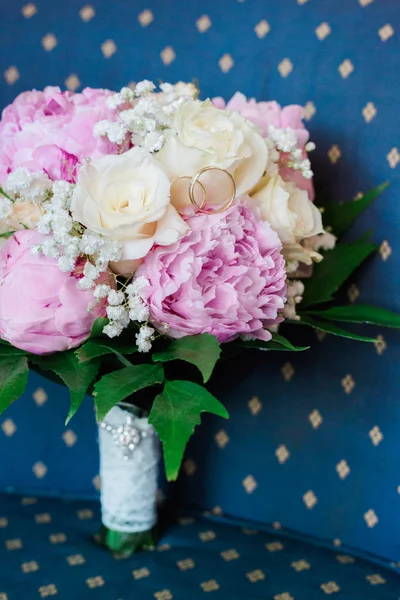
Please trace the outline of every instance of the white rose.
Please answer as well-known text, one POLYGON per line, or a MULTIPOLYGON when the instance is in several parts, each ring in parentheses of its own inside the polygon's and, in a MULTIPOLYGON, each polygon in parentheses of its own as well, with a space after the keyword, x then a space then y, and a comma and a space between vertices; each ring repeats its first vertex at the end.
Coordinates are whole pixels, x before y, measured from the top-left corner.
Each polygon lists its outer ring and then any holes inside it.
POLYGON ((154 244, 168 245, 176 242, 188 231, 188 227, 170 202, 170 186, 168 178, 163 170, 148 151, 136 147, 121 155, 108 155, 90 163, 81 168, 71 202, 71 210, 73 218, 92 231, 122 243, 123 247, 123 259, 115 270, 126 272, 131 271, 137 264, 138 259, 143 259, 154 244))
POLYGON ((293 183, 284 181, 279 174, 272 177, 263 177, 250 193, 251 200, 250 204, 262 220, 268 222, 278 235, 283 245, 283 252, 287 260, 296 260, 310 265, 313 259, 317 259, 317 255, 309 249, 301 247, 300 242, 306 238, 323 233, 322 216, 317 207, 309 200, 307 192, 296 187, 293 183))
MULTIPOLYGON (((218 109, 209 101, 202 102, 195 100, 186 102, 179 107, 174 118, 172 129, 162 149, 157 153, 156 158, 163 166, 171 181, 183 176, 193 177, 199 170, 207 166, 215 166, 229 171, 234 178, 238 197, 255 186, 265 171, 268 155, 266 142, 250 123, 237 113, 218 109)), ((200 179, 207 191, 207 202, 222 204, 232 193, 231 183, 226 176, 223 180, 210 171, 200 179)), ((172 202, 179 211, 191 203, 186 188, 184 189, 180 186, 173 188, 172 202)))

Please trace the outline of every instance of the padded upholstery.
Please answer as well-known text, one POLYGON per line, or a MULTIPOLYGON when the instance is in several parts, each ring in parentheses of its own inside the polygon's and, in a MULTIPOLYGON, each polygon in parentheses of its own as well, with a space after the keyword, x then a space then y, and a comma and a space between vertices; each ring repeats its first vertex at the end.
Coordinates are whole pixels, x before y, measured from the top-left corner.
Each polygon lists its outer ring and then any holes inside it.
POLYGON ((1 572, 0 599, 31 600, 54 596, 63 600, 99 599, 104 600, 202 600, 208 592, 212 597, 233 600, 323 600, 329 596, 349 600, 396 600, 400 591, 400 576, 385 567, 343 553, 340 548, 333 550, 288 537, 283 531, 258 531, 252 528, 235 526, 217 519, 188 516, 182 517, 163 534, 157 551, 140 553, 124 560, 97 546, 92 539, 97 527, 98 517, 98 503, 44 498, 37 499, 9 496, 0 500, 2 508, 0 558, 1 572))

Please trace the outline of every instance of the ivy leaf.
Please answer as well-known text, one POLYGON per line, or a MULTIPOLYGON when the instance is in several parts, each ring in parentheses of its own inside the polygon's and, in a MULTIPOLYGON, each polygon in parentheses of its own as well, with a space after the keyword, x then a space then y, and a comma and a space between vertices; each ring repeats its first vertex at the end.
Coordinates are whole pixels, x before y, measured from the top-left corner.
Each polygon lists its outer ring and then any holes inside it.
POLYGON ((272 339, 268 342, 256 339, 239 343, 242 348, 257 349, 267 351, 275 350, 282 351, 303 351, 309 349, 309 346, 294 346, 291 342, 281 335, 276 333, 272 333, 272 339))
POLYGON ((385 182, 374 189, 367 193, 358 200, 339 203, 328 203, 324 205, 324 210, 323 217, 325 225, 330 227, 333 233, 337 236, 339 236, 349 229, 356 219, 389 185, 389 182, 385 182))
POLYGON ((216 338, 212 335, 207 333, 197 335, 184 337, 174 341, 163 351, 152 354, 153 361, 158 362, 164 362, 179 359, 190 363, 196 366, 202 374, 204 383, 208 381, 217 362, 220 356, 221 348, 216 338))
POLYGON ((362 323, 382 326, 396 328, 400 328, 400 315, 386 309, 367 305, 357 305, 339 306, 320 311, 307 311, 307 315, 313 315, 329 320, 344 322, 362 323))
POLYGON ((291 323, 302 324, 307 325, 313 328, 338 336, 360 341, 367 342, 376 342, 376 339, 358 335, 343 329, 339 327, 333 323, 322 319, 318 319, 304 314, 300 314, 301 320, 299 321, 291 321, 291 323))
POLYGON ((332 300, 334 294, 358 266, 368 258, 377 248, 376 244, 358 242, 353 244, 339 244, 334 249, 327 251, 324 255, 324 259, 321 263, 314 264, 312 277, 306 283, 302 301, 300 305, 300 309, 332 300))
POLYGON ((143 364, 141 365, 132 365, 103 376, 94 386, 94 398, 97 420, 100 422, 113 407, 119 402, 130 396, 141 389, 162 383, 164 380, 164 373, 161 365, 143 364))
POLYGON ((100 365, 99 361, 93 361, 85 363, 80 363, 73 349, 68 351, 41 357, 36 356, 32 358, 43 370, 50 370, 56 373, 69 389, 70 395, 70 409, 66 419, 66 425, 77 411, 80 406, 87 391, 90 385, 97 375, 100 365))
POLYGON ((209 412, 224 418, 229 418, 229 414, 223 405, 209 392, 202 386, 191 381, 166 381, 163 392, 156 397, 149 416, 149 421, 155 428, 163 445, 164 458, 167 480, 172 481, 177 478, 187 442, 193 433, 195 428, 201 421, 200 416, 202 412, 209 412))
POLYGON ((25 389, 27 383, 29 371, 27 357, 21 356, 6 357, 2 356, 0 359, 0 413, 2 413, 8 406, 22 395, 25 389))
POLYGON ((80 363, 83 363, 108 354, 114 354, 124 366, 128 367, 132 365, 128 360, 124 358, 123 354, 131 354, 137 351, 137 346, 132 344, 132 342, 128 343, 118 340, 111 340, 102 342, 100 339, 90 339, 82 346, 77 350, 75 352, 80 363))

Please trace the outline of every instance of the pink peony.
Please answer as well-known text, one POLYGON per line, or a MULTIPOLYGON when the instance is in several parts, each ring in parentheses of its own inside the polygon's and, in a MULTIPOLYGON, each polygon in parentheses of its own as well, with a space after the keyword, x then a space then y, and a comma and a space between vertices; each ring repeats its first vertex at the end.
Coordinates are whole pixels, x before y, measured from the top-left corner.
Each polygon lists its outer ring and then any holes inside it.
POLYGON ((9 172, 19 167, 25 167, 32 171, 44 170, 53 178, 69 179, 69 172, 79 160, 88 157, 95 159, 101 156, 115 152, 115 146, 103 138, 99 139, 93 136, 93 127, 98 120, 112 118, 113 113, 107 106, 106 101, 111 92, 106 90, 85 88, 82 93, 63 92, 57 87, 47 87, 42 91, 31 91, 20 94, 13 103, 4 109, 0 123, 0 185, 9 172), (67 170, 63 160, 67 160, 67 170))
MULTIPOLYGON (((275 101, 263 102, 258 102, 253 98, 247 99, 245 95, 237 91, 227 104, 221 97, 216 97, 212 101, 215 106, 222 109, 237 111, 244 117, 257 125, 264 136, 268 135, 269 126, 272 125, 278 128, 290 128, 296 131, 298 142, 298 147, 303 150, 305 158, 307 154, 304 148, 309 138, 309 134, 303 122, 304 114, 304 109, 299 105, 290 105, 283 108, 275 101)), ((299 188, 308 192, 310 200, 314 200, 315 195, 312 180, 305 179, 300 172, 287 168, 282 168, 280 172, 282 177, 287 181, 291 181, 296 184, 299 188)))
POLYGON ((187 219, 192 231, 178 242, 167 247, 158 246, 147 255, 136 274, 148 279, 149 285, 141 290, 141 295, 150 307, 151 319, 160 330, 166 323, 169 327, 168 334, 175 338, 208 332, 216 336, 220 342, 227 342, 244 333, 263 340, 269 340, 272 334, 264 328, 279 322, 278 311, 282 309, 285 301, 286 279, 284 260, 280 252, 281 244, 277 235, 267 223, 259 222, 247 207, 239 203, 223 213, 210 216, 198 214, 187 219))
POLYGON ((35 245, 42 243, 46 237, 33 230, 22 230, 13 235, 0 250, 0 337, 17 347, 35 354, 46 354, 66 350, 78 346, 89 336, 95 317, 104 316, 104 304, 96 304, 89 313, 88 306, 93 300, 92 292, 78 290, 76 286, 78 276, 60 271, 57 264, 57 260, 48 258, 42 255, 32 255, 31 248, 35 245))

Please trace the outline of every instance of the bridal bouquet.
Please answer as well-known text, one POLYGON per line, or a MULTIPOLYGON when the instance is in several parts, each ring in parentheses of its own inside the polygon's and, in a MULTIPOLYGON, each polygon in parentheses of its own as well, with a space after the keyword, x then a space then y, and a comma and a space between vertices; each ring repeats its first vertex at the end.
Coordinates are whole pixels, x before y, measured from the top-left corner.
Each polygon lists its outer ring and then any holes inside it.
POLYGON ((103 542, 112 548, 128 552, 152 543, 157 482, 158 438, 162 441, 167 479, 173 480, 177 477, 187 441, 205 410, 227 419, 227 410, 205 387, 218 360, 235 349, 300 350, 278 332, 281 323, 308 326, 336 335, 367 341, 375 341, 342 328, 337 322, 363 322, 400 327, 400 318, 390 311, 362 305, 339 306, 334 300, 335 293, 355 269, 377 249, 366 237, 354 243, 338 243, 338 238, 384 188, 385 184, 354 202, 315 205, 309 152, 315 148, 302 121, 303 111, 298 105, 282 108, 275 102, 257 102, 237 93, 227 105, 220 97, 200 102, 195 85, 181 83, 156 85, 146 80, 116 93, 88 88, 76 95, 53 87, 21 94, 3 113, 0 128, 0 405, 2 411, 23 393, 31 367, 68 385, 71 401, 67 422, 77 411, 86 393, 93 396, 99 428, 102 486, 103 542))

